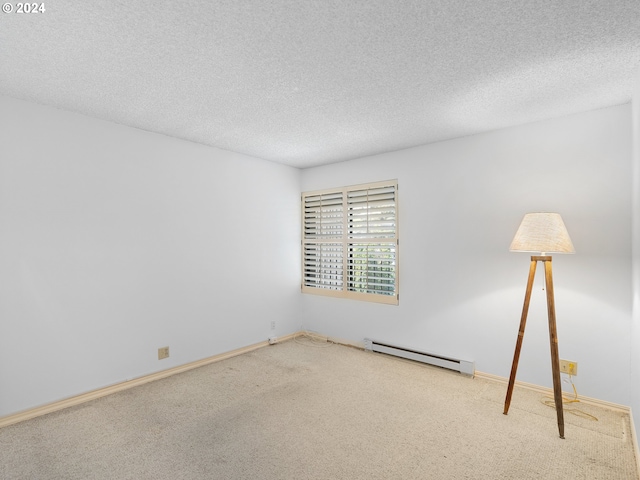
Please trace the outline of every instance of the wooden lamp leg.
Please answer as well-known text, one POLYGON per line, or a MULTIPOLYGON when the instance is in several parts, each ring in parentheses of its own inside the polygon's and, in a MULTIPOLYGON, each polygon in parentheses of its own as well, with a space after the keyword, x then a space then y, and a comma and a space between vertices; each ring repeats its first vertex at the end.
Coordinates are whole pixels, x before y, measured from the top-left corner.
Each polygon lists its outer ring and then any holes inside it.
POLYGON ((547 300, 549 327, 551 356, 555 405, 557 414, 557 420, 560 438, 564 439, 564 421, 563 414, 562 391, 560 377, 559 361, 557 332, 556 328, 555 307, 553 286, 551 257, 543 261, 545 265, 545 279, 547 295, 547 300))
POLYGON ((552 369, 554 392, 554 399, 557 415, 557 420, 560 438, 564 439, 564 423, 559 361, 557 331, 556 326, 554 292, 553 287, 551 256, 532 256, 527 286, 513 361, 508 386, 503 413, 507 415, 510 406, 520 354, 526 323, 530 300, 537 263, 539 261, 544 262, 545 268, 545 283, 546 287, 550 342, 552 369))
POLYGON ((510 406, 515 380, 519 359, 522 344, 526 323, 535 273, 536 271, 537 261, 532 257, 523 307, 517 340, 514 355, 504 407, 504 415, 507 415, 510 406))

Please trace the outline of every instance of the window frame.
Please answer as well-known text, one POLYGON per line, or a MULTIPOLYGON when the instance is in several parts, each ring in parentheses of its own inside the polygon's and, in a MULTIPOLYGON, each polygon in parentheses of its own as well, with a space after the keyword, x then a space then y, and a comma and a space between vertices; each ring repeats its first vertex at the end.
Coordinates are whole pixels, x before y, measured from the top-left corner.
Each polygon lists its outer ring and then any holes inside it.
MULTIPOLYGON (((301 197, 301 289, 302 293, 395 305, 399 305, 399 214, 398 181, 390 180, 302 192, 301 197), (355 234, 355 214, 349 214, 357 209, 354 193, 379 189, 393 188, 393 216, 392 225, 393 233, 388 232, 381 237, 374 236, 370 233, 355 234), (383 293, 383 286, 373 287, 369 290, 380 289, 380 293, 373 293, 354 291, 357 273, 352 251, 359 246, 377 246, 381 265, 384 260, 390 259, 393 270, 393 294, 383 293), (313 202, 313 197, 327 198, 331 205, 338 205, 336 198, 341 196, 342 210, 335 209, 335 214, 329 216, 333 220, 328 227, 321 225, 319 235, 317 224, 313 231, 317 235, 308 235, 309 220, 306 215, 309 210, 306 205, 313 202), (309 281, 309 267, 314 250, 322 251, 323 245, 329 248, 327 256, 319 255, 324 267, 328 258, 338 267, 333 272, 335 279, 326 278, 318 279, 318 285, 313 285, 309 281), (381 252, 386 245, 394 252, 391 256, 381 252), (334 234, 332 229, 341 231, 334 234), (342 221, 338 220, 341 213, 342 221), (341 255, 335 255, 340 251, 341 255)), ((368 220, 370 207, 368 195, 364 215, 368 220)), ((370 266, 367 255, 366 277, 369 278, 370 266)))

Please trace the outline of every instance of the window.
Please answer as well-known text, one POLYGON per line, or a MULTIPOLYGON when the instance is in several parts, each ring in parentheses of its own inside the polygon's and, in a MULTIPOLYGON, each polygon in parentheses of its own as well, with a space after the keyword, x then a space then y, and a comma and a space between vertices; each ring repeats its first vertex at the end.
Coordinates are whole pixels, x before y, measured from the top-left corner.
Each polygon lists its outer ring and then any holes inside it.
POLYGON ((398 305, 398 245, 397 180, 303 193, 302 199, 302 292, 357 299, 398 305))

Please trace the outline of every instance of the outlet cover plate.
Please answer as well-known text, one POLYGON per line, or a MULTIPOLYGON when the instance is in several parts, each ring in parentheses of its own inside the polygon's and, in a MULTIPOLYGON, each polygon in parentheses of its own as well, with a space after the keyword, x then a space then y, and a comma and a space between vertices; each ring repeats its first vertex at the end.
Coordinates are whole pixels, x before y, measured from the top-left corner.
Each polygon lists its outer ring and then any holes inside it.
POLYGON ((563 373, 574 376, 577 376, 578 372, 578 366, 577 362, 573 361, 566 360, 560 359, 559 364, 560 362, 560 372, 563 373))

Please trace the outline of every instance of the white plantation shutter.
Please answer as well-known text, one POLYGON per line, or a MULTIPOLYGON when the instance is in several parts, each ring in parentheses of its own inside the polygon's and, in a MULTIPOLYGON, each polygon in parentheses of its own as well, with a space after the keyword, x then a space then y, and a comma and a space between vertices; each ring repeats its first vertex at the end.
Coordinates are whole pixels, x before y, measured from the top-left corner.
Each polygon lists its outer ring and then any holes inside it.
POLYGON ((347 257, 347 281, 348 289, 352 291, 385 295, 395 295, 396 241, 396 185, 384 185, 382 186, 352 190, 347 193, 347 208, 349 251, 347 257))
POLYGON ((343 262, 344 252, 342 240, 344 232, 344 205, 342 192, 333 192, 324 194, 303 196, 303 237, 305 241, 303 245, 303 284, 310 287, 339 290, 343 288, 343 262))
POLYGON ((302 198, 303 224, 303 246, 302 253, 303 273, 302 292, 362 299, 384 303, 398 304, 398 274, 397 181, 387 181, 332 190, 303 193, 302 198))

